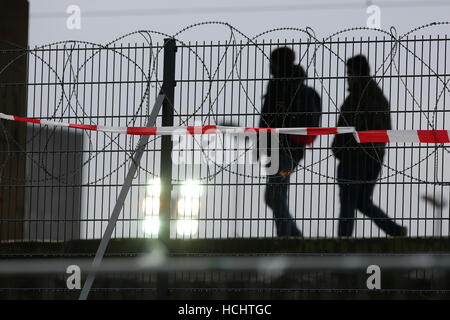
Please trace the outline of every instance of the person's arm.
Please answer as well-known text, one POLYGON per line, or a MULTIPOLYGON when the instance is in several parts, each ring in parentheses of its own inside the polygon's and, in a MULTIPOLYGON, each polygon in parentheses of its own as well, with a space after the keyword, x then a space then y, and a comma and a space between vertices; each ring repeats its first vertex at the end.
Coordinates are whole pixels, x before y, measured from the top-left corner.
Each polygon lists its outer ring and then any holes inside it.
POLYGON ((367 130, 389 130, 393 127, 391 127, 390 106, 388 101, 380 90, 378 99, 375 101, 377 113, 370 115, 369 114, 371 125, 367 130))
POLYGON ((322 107, 322 103, 320 95, 314 90, 314 103, 316 114, 315 112, 314 117, 315 123, 317 123, 317 126, 320 127, 321 125, 322 107))
POLYGON ((259 127, 262 128, 266 128, 269 126, 267 125, 269 122, 268 115, 270 112, 270 102, 271 86, 270 81, 267 86, 266 93, 264 96, 263 101, 259 123, 259 127))
POLYGON ((384 120, 384 121, 386 125, 386 130, 390 130, 392 129, 390 109, 390 105, 387 99, 383 96, 385 108, 383 115, 385 119, 384 120))
MULTIPOLYGON (((321 119, 322 105, 320 96, 315 90, 311 88, 311 93, 308 98, 312 100, 307 102, 311 105, 308 107, 308 111, 312 113, 308 115, 308 119, 310 119, 309 123, 306 125, 309 127, 320 127, 321 125, 321 119)), ((311 146, 314 141, 317 137, 318 136, 305 136, 304 140, 304 144, 310 146, 311 146)))
MULTIPOLYGON (((335 157, 340 160, 342 151, 346 146, 350 145, 353 141, 356 142, 351 134, 338 134, 334 136, 332 144, 332 151, 335 157)), ((336 124, 337 127, 350 126, 352 125, 352 122, 348 122, 347 119, 349 119, 349 113, 345 111, 347 111, 351 103, 352 100, 349 95, 344 101, 343 105, 341 106, 340 111, 339 117, 336 124)))
MULTIPOLYGON (((266 93, 263 98, 263 103, 261 111, 261 113, 258 126, 260 128, 267 128, 269 123, 269 118, 271 110, 270 101, 270 95, 272 90, 272 86, 270 82, 269 82, 266 89, 266 93)), ((257 161, 259 161, 262 154, 263 153, 265 154, 267 151, 266 149, 264 152, 260 149, 260 137, 259 133, 256 133, 257 141, 256 140, 257 146, 257 161)))
MULTIPOLYGON (((357 127, 356 125, 356 130, 390 130, 391 126, 390 116, 389 111, 390 107, 388 102, 380 88, 374 87, 371 98, 367 97, 367 101, 365 103, 368 112, 365 112, 361 118, 357 127)), ((384 153, 385 143, 381 142, 372 142, 374 143, 360 144, 361 149, 358 149, 358 155, 363 158, 367 157, 368 154, 372 158, 380 160, 384 153)))

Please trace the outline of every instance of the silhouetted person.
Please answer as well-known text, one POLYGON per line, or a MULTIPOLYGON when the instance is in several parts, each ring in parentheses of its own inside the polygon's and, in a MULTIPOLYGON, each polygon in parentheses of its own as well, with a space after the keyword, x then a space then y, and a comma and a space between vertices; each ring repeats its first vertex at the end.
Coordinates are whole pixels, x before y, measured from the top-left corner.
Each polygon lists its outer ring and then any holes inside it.
MULTIPOLYGON (((385 150, 385 143, 357 143, 352 134, 340 134, 335 136, 332 146, 333 153, 339 161, 337 172, 339 188, 339 196, 341 205, 338 232, 339 236, 351 236, 357 209, 372 219, 375 224, 389 235, 395 236, 406 235, 407 230, 394 222, 379 208, 373 204, 372 197, 376 180, 380 173, 385 150)), ((347 60, 348 86, 349 94, 342 105, 337 126, 350 126, 355 127, 357 131, 372 130, 391 130, 390 108, 389 103, 375 81, 370 76, 370 69, 367 59, 361 54, 347 60)))
MULTIPOLYGON (((272 128, 291 127, 310 127, 319 125, 321 108, 320 96, 311 88, 304 85, 305 72, 299 65, 295 65, 295 52, 288 48, 283 47, 272 51, 270 59, 270 70, 273 77, 269 82, 264 100, 260 122, 259 126, 272 128)), ((306 144, 312 143, 312 137, 286 135, 282 133, 279 137, 279 150, 271 150, 271 152, 279 152, 279 169, 277 173, 267 177, 267 183, 265 193, 265 200, 267 204, 273 211, 278 236, 302 236, 289 211, 288 200, 289 177, 304 155, 306 144)), ((270 150, 270 137, 268 137, 268 150, 270 150)))

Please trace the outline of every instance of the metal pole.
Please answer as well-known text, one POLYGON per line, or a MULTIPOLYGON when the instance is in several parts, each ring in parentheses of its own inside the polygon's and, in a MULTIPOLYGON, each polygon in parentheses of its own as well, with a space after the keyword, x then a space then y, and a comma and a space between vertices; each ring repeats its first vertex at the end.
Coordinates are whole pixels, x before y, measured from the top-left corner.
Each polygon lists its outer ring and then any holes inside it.
MULTIPOLYGON (((80 295, 79 300, 86 300, 88 296, 96 275, 96 271, 101 263, 113 231, 116 225, 117 220, 119 216, 138 167, 146 145, 149 139, 149 135, 145 135, 140 137, 136 150, 133 156, 131 165, 126 177, 123 185, 104 234, 97 251, 93 262, 91 272, 89 273, 80 295)), ((154 105, 151 113, 147 121, 147 127, 151 127, 155 125, 158 114, 165 99, 164 94, 160 92, 154 105)))
MULTIPOLYGON (((172 187, 172 161, 171 157, 173 144, 171 136, 163 136, 161 144, 161 167, 160 178, 161 184, 160 207, 160 222, 159 239, 168 251, 169 248, 170 230, 171 197, 172 187)), ((173 126, 174 120, 174 109, 175 67, 176 43, 174 38, 169 38, 164 40, 164 59, 163 82, 162 91, 166 97, 163 104, 162 117, 162 126, 173 126)), ((162 272, 157 274, 157 297, 160 299, 168 299, 168 273, 162 272)))

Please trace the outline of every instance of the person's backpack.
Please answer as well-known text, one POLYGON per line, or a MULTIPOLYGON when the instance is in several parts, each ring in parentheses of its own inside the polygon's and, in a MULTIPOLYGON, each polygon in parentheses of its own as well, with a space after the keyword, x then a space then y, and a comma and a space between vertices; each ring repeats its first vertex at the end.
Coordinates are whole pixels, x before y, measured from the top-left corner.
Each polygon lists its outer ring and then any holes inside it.
MULTIPOLYGON (((310 87, 303 86, 296 98, 296 102, 297 110, 292 116, 290 125, 293 127, 319 127, 321 118, 322 106, 320 97, 314 89, 310 87)), ((311 145, 317 136, 313 136, 291 135, 291 140, 297 144, 302 145, 311 145)))

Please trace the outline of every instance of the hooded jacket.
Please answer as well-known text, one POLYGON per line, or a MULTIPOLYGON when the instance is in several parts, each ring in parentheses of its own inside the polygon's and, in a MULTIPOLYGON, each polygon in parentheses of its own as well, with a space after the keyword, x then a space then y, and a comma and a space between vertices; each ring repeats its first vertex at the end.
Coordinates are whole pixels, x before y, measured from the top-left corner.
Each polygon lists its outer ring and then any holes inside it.
MULTIPOLYGON (((314 117, 320 117, 314 110, 310 110, 312 105, 321 108, 320 97, 313 89, 304 85, 304 79, 305 75, 300 66, 295 65, 291 71, 283 78, 274 78, 269 81, 262 109, 259 127, 264 128, 270 127, 274 128, 315 126, 310 124, 315 121, 314 117)), ((290 157, 297 163, 303 158, 304 154, 305 144, 312 143, 312 139, 308 140, 297 139, 292 135, 280 134, 279 138, 280 156, 283 155, 290 157)), ((270 148, 270 137, 268 137, 268 148, 270 148)))

